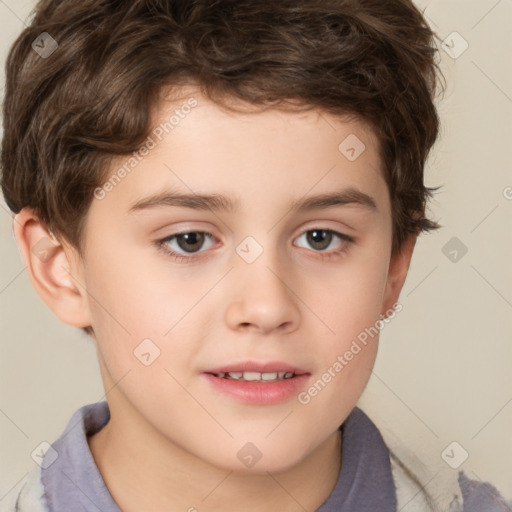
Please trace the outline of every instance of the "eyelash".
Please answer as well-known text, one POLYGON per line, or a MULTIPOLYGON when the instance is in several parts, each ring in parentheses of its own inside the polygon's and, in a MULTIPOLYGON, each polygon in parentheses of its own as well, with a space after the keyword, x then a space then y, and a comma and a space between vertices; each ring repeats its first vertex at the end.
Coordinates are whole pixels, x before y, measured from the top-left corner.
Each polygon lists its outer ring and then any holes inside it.
MULTIPOLYGON (((181 254, 169 249, 168 242, 181 235, 197 233, 206 235, 210 239, 214 238, 212 233, 201 231, 185 231, 183 232, 175 233, 157 241, 157 248, 180 263, 189 263, 194 261, 203 257, 201 252, 187 256, 181 254)), ((354 242, 354 238, 342 233, 330 229, 312 228, 301 233, 299 236, 306 234, 313 231, 320 231, 332 234, 344 243, 340 249, 326 252, 313 250, 313 252, 317 252, 322 260, 329 260, 333 258, 339 257, 347 251, 349 246, 354 242)))

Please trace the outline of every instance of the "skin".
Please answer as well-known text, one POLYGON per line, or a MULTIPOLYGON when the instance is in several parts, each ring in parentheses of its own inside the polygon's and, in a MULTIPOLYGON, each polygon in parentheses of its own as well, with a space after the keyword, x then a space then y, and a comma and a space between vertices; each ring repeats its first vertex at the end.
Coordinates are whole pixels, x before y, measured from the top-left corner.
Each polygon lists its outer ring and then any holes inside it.
MULTIPOLYGON (((275 110, 247 113, 228 113, 194 91, 198 106, 102 199, 93 199, 85 224, 83 258, 64 241, 56 242, 44 262, 30 251, 43 237, 53 237, 29 208, 17 215, 14 230, 34 288, 63 322, 78 327, 91 326, 111 416, 110 422, 89 440, 91 451, 111 494, 123 511, 239 510, 242 502, 246 511, 278 510, 283 511, 316 510, 334 489, 342 466, 340 426, 356 404, 368 381, 376 357, 378 337, 373 338, 307 405, 299 402, 296 395, 277 405, 249 405, 217 392, 202 375, 205 370, 239 361, 284 361, 310 372, 305 391, 349 348, 353 340, 395 305, 404 282, 416 238, 412 236, 399 253, 391 257, 392 227, 389 195, 382 173, 376 136, 361 122, 338 118, 316 110, 300 113, 275 110), (129 213, 130 206, 143 198, 169 189, 185 193, 221 193, 240 201, 236 212, 200 210, 173 206, 159 206, 129 213), (349 204, 299 213, 290 211, 289 202, 350 187, 372 197, 377 208, 349 204), (158 241, 178 232, 209 232, 214 236, 188 253, 186 242, 167 242, 167 247, 185 256, 200 255, 189 263, 176 260, 158 247, 158 241), (352 163, 337 148, 350 133, 365 143, 366 150, 352 163), (147 367, 133 355, 138 345, 148 337, 160 349, 160 356, 147 367), (314 229, 335 231, 354 238, 350 243, 333 236, 322 252, 306 234, 314 229), (250 235, 264 250, 250 265, 235 250, 250 235), (236 454, 249 441, 263 454, 251 469, 242 464, 236 454)), ((155 115, 155 127, 181 103, 163 103, 155 115)), ((123 165, 125 158, 113 163, 113 171, 123 165)))

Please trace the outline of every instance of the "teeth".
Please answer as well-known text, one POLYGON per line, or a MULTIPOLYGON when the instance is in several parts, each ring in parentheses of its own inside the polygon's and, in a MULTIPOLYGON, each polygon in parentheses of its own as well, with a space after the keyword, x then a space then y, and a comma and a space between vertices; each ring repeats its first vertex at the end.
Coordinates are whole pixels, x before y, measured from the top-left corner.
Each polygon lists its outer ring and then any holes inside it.
POLYGON ((243 375, 243 380, 252 381, 262 380, 262 374, 258 372, 244 372, 243 375))
POLYGON ((255 372, 222 372, 218 374, 217 373, 217 377, 230 379, 250 381, 274 381, 278 380, 289 379, 294 376, 294 372, 269 372, 265 373, 255 372))

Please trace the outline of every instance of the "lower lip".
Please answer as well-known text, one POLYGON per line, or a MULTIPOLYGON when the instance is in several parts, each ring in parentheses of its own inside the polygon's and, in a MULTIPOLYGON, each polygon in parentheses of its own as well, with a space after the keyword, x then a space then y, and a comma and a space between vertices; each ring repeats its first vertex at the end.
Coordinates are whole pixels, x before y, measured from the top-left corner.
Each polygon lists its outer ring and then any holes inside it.
POLYGON ((219 378, 211 374, 204 373, 204 375, 215 389, 244 403, 255 405, 270 405, 283 402, 298 394, 305 385, 310 376, 309 374, 302 374, 289 379, 285 379, 273 382, 253 381, 242 381, 234 379, 219 378))

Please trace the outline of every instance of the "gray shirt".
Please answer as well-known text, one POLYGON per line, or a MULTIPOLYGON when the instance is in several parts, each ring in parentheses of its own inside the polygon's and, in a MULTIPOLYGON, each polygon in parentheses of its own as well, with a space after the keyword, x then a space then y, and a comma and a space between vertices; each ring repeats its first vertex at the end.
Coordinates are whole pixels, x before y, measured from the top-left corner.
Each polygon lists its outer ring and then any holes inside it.
MULTIPOLYGON (((62 435, 51 445, 59 457, 51 463, 50 451, 44 456, 40 478, 44 487, 46 504, 51 512, 121 512, 108 490, 97 467, 86 439, 101 429, 111 419, 107 401, 86 405, 75 412, 62 435)), ((337 483, 333 491, 316 512, 396 512, 397 500, 388 450, 378 430, 368 417, 356 406, 340 428, 342 435, 342 466, 337 483)), ((471 480, 461 474, 459 480, 464 500, 463 512, 507 512, 511 510, 498 495, 490 499, 491 486, 471 480)))

